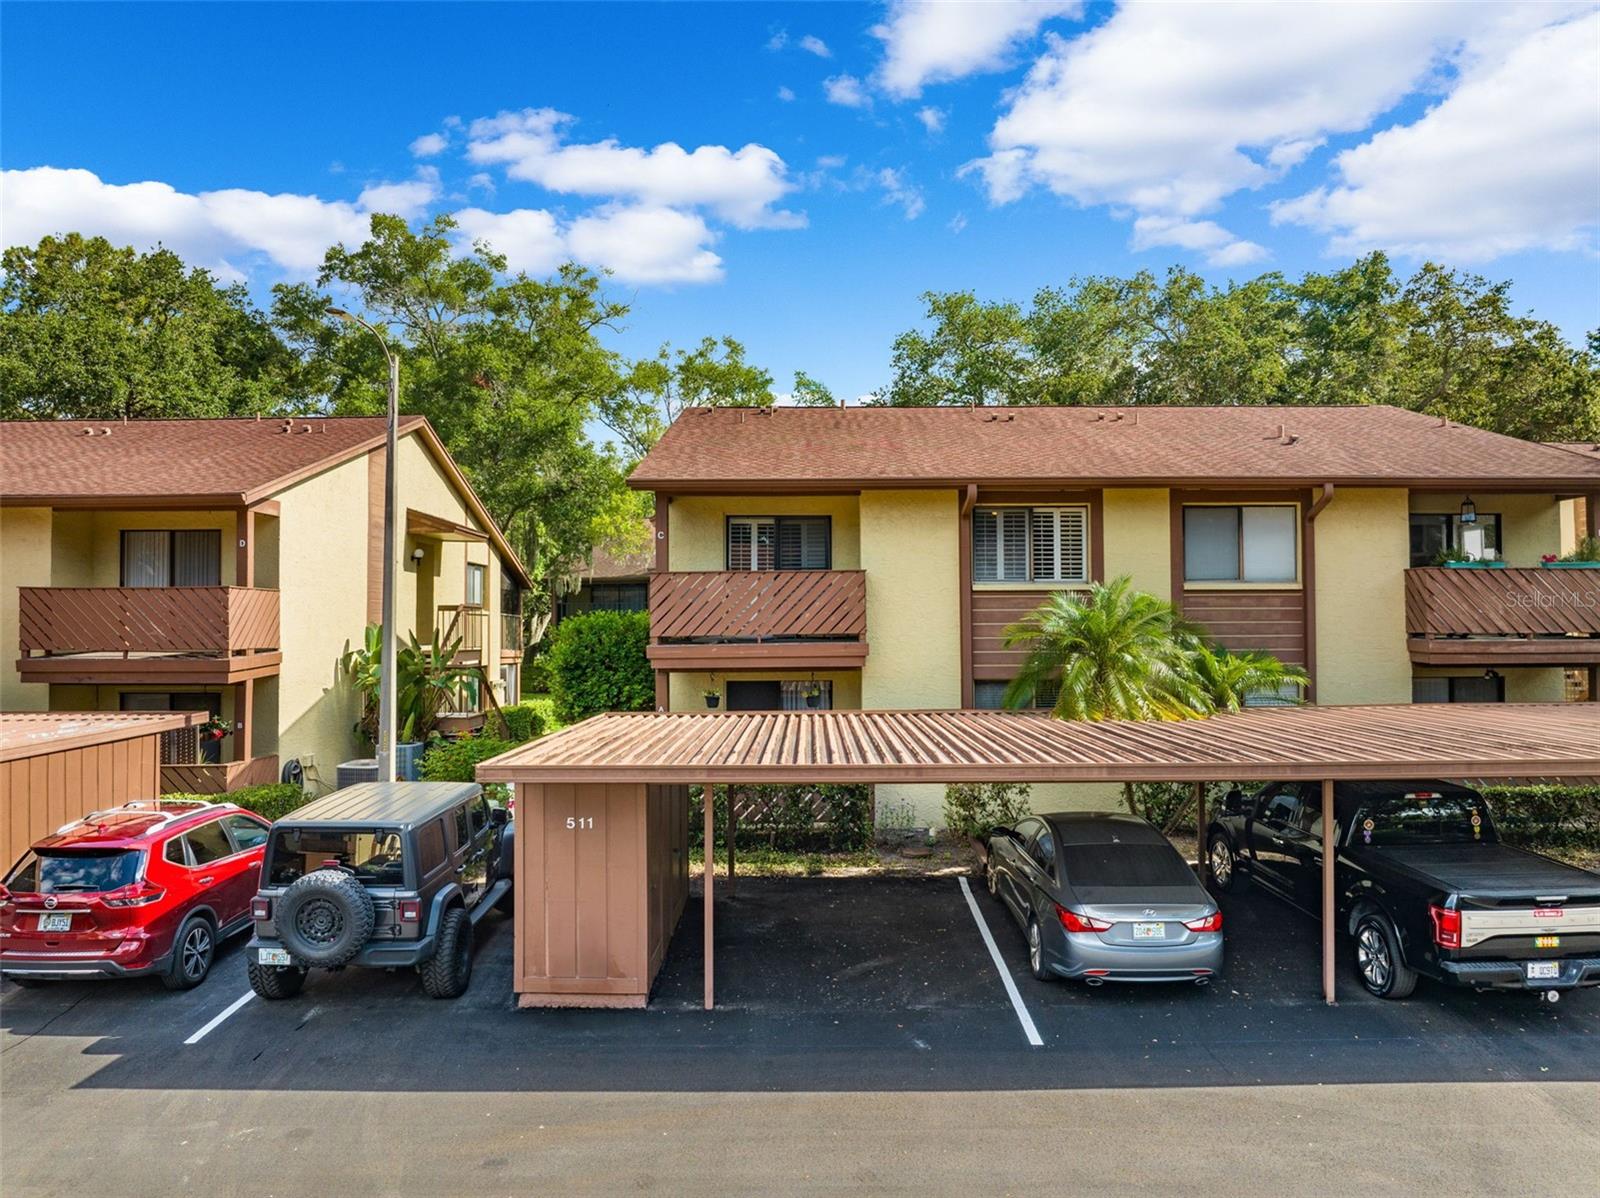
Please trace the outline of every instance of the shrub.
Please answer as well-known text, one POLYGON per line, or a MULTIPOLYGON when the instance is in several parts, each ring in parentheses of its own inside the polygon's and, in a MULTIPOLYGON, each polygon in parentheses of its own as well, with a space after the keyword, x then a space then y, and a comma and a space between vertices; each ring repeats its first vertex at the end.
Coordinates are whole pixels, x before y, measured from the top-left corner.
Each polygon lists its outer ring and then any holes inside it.
POLYGON ((528 658, 524 666, 521 685, 524 695, 539 694, 548 694, 551 689, 551 674, 548 655, 544 652, 528 658))
POLYGON ((246 787, 221 795, 207 795, 174 793, 162 797, 177 799, 230 802, 274 822, 310 801, 313 796, 306 794, 299 785, 291 783, 273 783, 246 787))
POLYGON ((994 826, 1012 824, 1030 812, 1030 787, 1024 784, 1007 783, 985 784, 967 784, 947 785, 944 806, 945 823, 948 831, 957 837, 986 838, 994 826))
POLYGON ((423 780, 467 782, 475 781, 475 768, 478 763, 516 747, 515 742, 493 738, 474 736, 465 736, 452 741, 438 740, 426 752, 421 763, 420 772, 423 780))
POLYGON ((502 708, 509 731, 509 740, 515 743, 524 743, 541 735, 545 730, 543 712, 532 703, 520 703, 502 708))
POLYGON ((1583 849, 1600 850, 1600 786, 1573 786, 1484 787, 1482 792, 1488 801, 1500 835, 1509 843, 1537 849, 1583 849))
MULTIPOLYGON (((735 787, 746 814, 740 815, 735 842, 738 848, 769 847, 785 852, 858 851, 869 847, 872 839, 872 789, 865 785, 765 785, 735 787), (820 820, 817 813, 819 802, 826 802, 827 809, 820 820)), ((703 788, 692 787, 689 800, 690 845, 703 848, 703 788)), ((729 787, 717 787, 714 814, 718 829, 726 829, 729 787)))
POLYGON ((549 655, 552 692, 557 717, 569 723, 603 711, 638 711, 654 709, 656 679, 646 655, 649 624, 648 612, 593 612, 565 619, 557 629, 549 655))

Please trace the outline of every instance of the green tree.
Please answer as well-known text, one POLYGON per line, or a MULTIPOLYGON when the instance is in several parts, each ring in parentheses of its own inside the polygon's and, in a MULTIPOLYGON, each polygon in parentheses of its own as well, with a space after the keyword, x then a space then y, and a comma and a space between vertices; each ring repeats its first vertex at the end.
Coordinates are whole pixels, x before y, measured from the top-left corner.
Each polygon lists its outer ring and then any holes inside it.
POLYGON ((632 454, 641 456, 649 450, 664 431, 686 408, 731 406, 770 407, 774 402, 771 374, 746 361, 744 346, 735 339, 706 337, 692 350, 674 350, 665 344, 654 357, 634 362, 621 381, 621 385, 601 409, 600 417, 632 454))
POLYGON ((1280 692, 1290 684, 1303 687, 1309 684, 1309 676, 1302 668, 1284 663, 1272 655, 1256 652, 1233 652, 1202 640, 1191 647, 1190 663, 1196 680, 1205 696, 1207 705, 1213 711, 1240 711, 1252 694, 1280 692))
POLYGON ((0 260, 0 414, 7 418, 60 419, 119 419, 223 416, 304 410, 292 387, 297 361, 240 285, 222 286, 206 270, 186 267, 178 256, 162 248, 143 254, 75 233, 43 239, 37 246, 8 248, 0 260))
POLYGON ((894 339, 891 383, 876 395, 877 402, 898 406, 1021 404, 1036 402, 1033 391, 1033 355, 1024 316, 1016 304, 979 301, 971 292, 927 293, 923 296, 931 331, 909 330, 894 339))
POLYGON ((805 407, 837 407, 837 401, 829 388, 803 371, 795 371, 792 395, 794 405, 805 407))
POLYGON ((626 491, 623 480, 632 461, 616 449, 589 439, 586 424, 599 417, 621 388, 627 363, 598 339, 601 331, 617 327, 628 308, 603 296, 600 278, 578 266, 566 265, 548 280, 508 274, 506 260, 482 242, 463 255, 454 240, 454 220, 441 215, 415 231, 399 217, 374 215, 369 240, 354 248, 338 245, 329 250, 315 284, 275 287, 274 316, 286 339, 304 358, 303 380, 331 410, 343 414, 381 413, 386 401, 382 351, 370 335, 326 317, 330 288, 352 296, 366 318, 390 330, 402 357, 402 409, 426 415, 539 578, 547 578, 587 555, 592 545, 643 517, 643 498, 626 491))

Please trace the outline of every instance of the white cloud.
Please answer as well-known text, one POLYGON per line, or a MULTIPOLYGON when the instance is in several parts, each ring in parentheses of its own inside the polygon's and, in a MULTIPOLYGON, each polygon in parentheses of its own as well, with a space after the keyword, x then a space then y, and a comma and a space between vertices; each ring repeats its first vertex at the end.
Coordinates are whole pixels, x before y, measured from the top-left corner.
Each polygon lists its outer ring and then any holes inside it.
POLYGON ((832 51, 821 38, 808 34, 799 39, 798 45, 801 49, 818 57, 826 59, 832 57, 832 51))
POLYGON ((721 259, 709 247, 716 237, 701 218, 669 207, 614 207, 573 221, 568 233, 568 246, 578 260, 614 271, 623 280, 638 283, 700 283, 718 281, 723 276, 721 259))
POLYGON ((449 145, 448 139, 445 135, 438 133, 428 133, 418 137, 410 143, 409 150, 413 156, 421 158, 434 156, 444 151, 449 145))
POLYGON ((563 133, 574 118, 549 108, 507 112, 470 123, 467 156, 477 164, 503 163, 510 177, 539 184, 552 191, 632 202, 645 208, 674 207, 706 207, 740 228, 790 228, 804 226, 805 216, 771 207, 794 187, 782 157, 766 147, 751 142, 735 152, 721 145, 702 145, 691 151, 669 141, 651 149, 623 146, 613 139, 592 143, 567 143, 563 133))
POLYGON ((491 175, 486 172, 476 172, 467 179, 468 187, 485 191, 489 194, 493 194, 496 190, 496 186, 491 175))
POLYGON ((1455 91, 1413 123, 1384 130, 1334 159, 1340 185, 1320 188, 1273 206, 1274 221, 1300 223, 1330 234, 1335 251, 1354 252, 1374 247, 1419 255, 1434 254, 1459 259, 1484 259, 1531 248, 1592 248, 1600 213, 1600 105, 1594 86, 1600 75, 1600 14, 1535 31, 1500 58, 1481 59, 1465 67, 1455 91))
POLYGON ((567 257, 565 239, 553 215, 545 210, 521 209, 496 214, 473 206, 453 213, 458 225, 458 243, 464 247, 481 240, 506 257, 509 269, 535 275, 550 272, 567 257))
POLYGON ((944 130, 946 115, 942 110, 932 106, 924 106, 917 111, 916 116, 930 135, 937 136, 944 130))
POLYGON ((789 36, 787 30, 779 28, 769 38, 766 44, 767 50, 774 52, 781 50, 788 44, 789 36))
POLYGON ((953 235, 958 235, 968 226, 968 219, 964 213, 958 212, 948 221, 946 227, 953 235))
POLYGON ((901 99, 918 97, 925 85, 1004 67, 1013 48, 1034 34, 1044 21, 1063 15, 1078 16, 1083 6, 1078 0, 987 0, 981 3, 957 0, 895 0, 884 22, 871 30, 885 45, 885 57, 876 78, 887 93, 901 99))
POLYGON ((1174 244, 1199 249, 1215 262, 1248 261, 1261 250, 1200 217, 1232 194, 1276 181, 1304 160, 1330 134, 1358 132, 1419 87, 1437 86, 1441 68, 1491 54, 1567 9, 1550 5, 1394 4, 1234 4, 1223 5, 1126 5, 1097 27, 1069 41, 1053 36, 991 132, 989 156, 968 164, 963 173, 980 173, 992 203, 1007 203, 1038 185, 1082 205, 1109 205, 1136 218, 1135 246, 1174 244))
POLYGON ((186 194, 161 181, 109 184, 88 170, 42 167, 7 171, 0 175, 0 222, 6 245, 31 245, 43 237, 76 231, 145 249, 160 243, 187 259, 233 278, 241 277, 245 258, 261 255, 283 270, 304 274, 317 270, 328 247, 337 241, 360 241, 368 231, 368 209, 343 201, 324 201, 315 196, 231 189, 186 194))
POLYGON ((787 103, 795 100, 796 96, 795 92, 790 88, 786 86, 780 85, 777 90, 776 95, 779 100, 787 103))
POLYGON ((882 168, 876 173, 876 182, 884 194, 884 203, 900 206, 906 220, 914 220, 922 214, 926 206, 922 191, 907 179, 904 169, 882 168))
POLYGON ((419 167, 415 179, 406 182, 369 185, 358 197, 357 206, 365 211, 390 213, 411 219, 422 214, 441 194, 438 170, 430 166, 419 167))
POLYGON ((824 79, 823 88, 828 103, 851 108, 864 108, 869 106, 871 102, 863 85, 857 77, 849 74, 842 74, 824 79))

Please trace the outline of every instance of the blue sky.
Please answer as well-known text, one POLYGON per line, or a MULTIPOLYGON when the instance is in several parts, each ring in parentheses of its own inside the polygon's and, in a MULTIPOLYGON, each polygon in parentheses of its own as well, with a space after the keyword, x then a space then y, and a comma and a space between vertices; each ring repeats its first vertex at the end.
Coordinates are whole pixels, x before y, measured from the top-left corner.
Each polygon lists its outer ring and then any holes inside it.
POLYGON ((784 390, 798 368, 852 398, 886 382, 892 337, 919 320, 921 291, 970 288, 987 297, 1019 299, 1076 275, 1186 265, 1214 279, 1337 267, 1365 248, 1386 248, 1405 270, 1426 256, 1515 282, 1517 306, 1558 323, 1574 341, 1600 323, 1600 15, 1593 4, 1319 6, 999 4, 621 5, 6 5, 0 97, 3 232, 8 245, 71 227, 142 246, 158 240, 257 289, 311 273, 326 243, 359 236, 368 209, 451 213, 533 272, 570 256, 615 271, 610 290, 635 306, 617 346, 635 355, 709 334, 737 336, 784 390))

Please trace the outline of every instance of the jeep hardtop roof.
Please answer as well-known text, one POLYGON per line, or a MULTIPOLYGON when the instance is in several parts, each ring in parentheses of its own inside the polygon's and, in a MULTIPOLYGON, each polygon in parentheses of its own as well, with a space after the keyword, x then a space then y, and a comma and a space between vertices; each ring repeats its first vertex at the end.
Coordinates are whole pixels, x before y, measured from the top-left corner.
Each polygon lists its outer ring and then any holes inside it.
POLYGON ((450 782, 366 782, 344 788, 295 810, 277 821, 275 826, 383 824, 405 829, 425 822, 480 794, 482 789, 478 783, 450 782))

